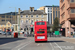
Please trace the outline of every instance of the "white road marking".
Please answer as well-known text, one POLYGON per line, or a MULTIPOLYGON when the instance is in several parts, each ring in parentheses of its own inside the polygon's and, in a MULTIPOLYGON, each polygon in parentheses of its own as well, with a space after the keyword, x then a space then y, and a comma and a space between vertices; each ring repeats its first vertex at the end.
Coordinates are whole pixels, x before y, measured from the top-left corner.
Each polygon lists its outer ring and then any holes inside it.
POLYGON ((25 43, 23 43, 16 47, 14 48, 17 48, 27 43, 29 42, 27 42, 25 43))
MULTIPOLYGON (((22 46, 23 45, 27 44, 29 42, 24 42, 26 43, 22 43, 14 48, 12 50, 16 49, 22 46)), ((29 43, 31 41, 30 39, 29 43)))
POLYGON ((52 50, 54 50, 53 46, 50 42, 50 44, 52 48, 52 50))
POLYGON ((62 50, 62 49, 58 44, 54 42, 58 47, 62 50))
POLYGON ((19 50, 20 50, 24 47, 25 47, 31 43, 33 42, 28 43, 30 42, 27 43, 27 44, 18 49, 19 50))
POLYGON ((75 44, 75 42, 73 42, 65 41, 69 43, 75 44))
POLYGON ((40 44, 37 44, 38 47, 40 44))

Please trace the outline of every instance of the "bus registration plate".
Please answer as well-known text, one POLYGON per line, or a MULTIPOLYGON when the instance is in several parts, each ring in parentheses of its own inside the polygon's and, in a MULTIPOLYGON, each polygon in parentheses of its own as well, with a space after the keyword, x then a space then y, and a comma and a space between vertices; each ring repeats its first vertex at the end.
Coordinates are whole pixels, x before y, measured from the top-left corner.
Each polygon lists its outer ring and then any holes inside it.
POLYGON ((38 36, 37 39, 45 39, 45 36, 38 36))

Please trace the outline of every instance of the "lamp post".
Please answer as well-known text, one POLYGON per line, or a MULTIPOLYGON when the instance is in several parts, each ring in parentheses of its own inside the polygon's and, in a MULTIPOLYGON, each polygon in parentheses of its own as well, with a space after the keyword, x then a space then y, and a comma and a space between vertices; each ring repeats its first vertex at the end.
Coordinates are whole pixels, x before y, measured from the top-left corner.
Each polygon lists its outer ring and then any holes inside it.
POLYGON ((12 23, 12 11, 11 13, 11 25, 12 23))
POLYGON ((11 8, 15 8, 15 25, 16 23, 16 7, 8 7, 11 8))
MULTIPOLYGON (((6 13, 5 15, 5 24, 6 22, 6 13)), ((7 38, 7 34, 6 32, 6 36, 7 38)))
MULTIPOLYGON (((11 8, 15 8, 15 25, 16 23, 16 7, 8 7, 11 8)), ((12 12, 11 15, 12 17, 12 12)), ((11 18, 11 20, 12 20, 12 19, 11 18)), ((16 28, 17 28, 17 27, 16 26, 16 28)))

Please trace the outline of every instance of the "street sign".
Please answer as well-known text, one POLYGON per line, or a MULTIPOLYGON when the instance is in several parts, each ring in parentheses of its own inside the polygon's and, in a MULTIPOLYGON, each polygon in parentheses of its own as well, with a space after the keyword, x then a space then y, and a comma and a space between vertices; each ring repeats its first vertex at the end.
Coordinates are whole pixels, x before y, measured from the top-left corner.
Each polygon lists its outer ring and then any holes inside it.
POLYGON ((30 25, 30 27, 33 27, 33 25, 30 25))
POLYGON ((59 35, 59 31, 55 31, 55 35, 59 35))
POLYGON ((63 31, 63 29, 60 30, 63 31))

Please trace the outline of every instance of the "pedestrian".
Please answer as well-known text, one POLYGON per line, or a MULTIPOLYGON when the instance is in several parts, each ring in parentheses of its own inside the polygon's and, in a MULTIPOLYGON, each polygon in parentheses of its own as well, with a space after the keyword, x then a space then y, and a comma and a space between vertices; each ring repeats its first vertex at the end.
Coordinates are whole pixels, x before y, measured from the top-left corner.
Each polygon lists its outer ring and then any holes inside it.
POLYGON ((24 36, 27 36, 27 32, 26 33, 25 31, 24 36))

